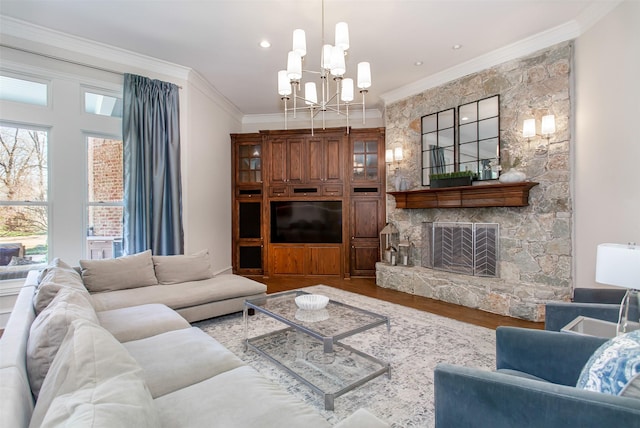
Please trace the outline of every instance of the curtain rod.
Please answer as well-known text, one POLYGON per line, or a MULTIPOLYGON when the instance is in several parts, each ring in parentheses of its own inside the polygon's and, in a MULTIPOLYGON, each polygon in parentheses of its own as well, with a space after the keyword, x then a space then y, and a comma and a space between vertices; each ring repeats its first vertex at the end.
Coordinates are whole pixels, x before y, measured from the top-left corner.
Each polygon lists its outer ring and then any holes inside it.
MULTIPOLYGON (((40 56, 46 58, 55 60, 96 70, 118 75, 120 76, 124 76, 124 73, 119 71, 114 70, 89 64, 84 63, 60 57, 54 55, 46 54, 23 48, 20 48, 0 43, 0 47, 6 48, 27 53, 40 56)), ((180 90, 183 86, 177 85, 180 90)))

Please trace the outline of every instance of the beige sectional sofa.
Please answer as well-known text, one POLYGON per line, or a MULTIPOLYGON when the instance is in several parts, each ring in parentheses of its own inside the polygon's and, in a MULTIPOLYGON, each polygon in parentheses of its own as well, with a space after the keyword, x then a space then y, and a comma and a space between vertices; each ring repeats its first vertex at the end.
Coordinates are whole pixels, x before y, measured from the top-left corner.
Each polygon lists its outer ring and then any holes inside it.
MULTIPOLYGON (((113 284, 113 276, 122 276, 122 281, 130 286, 145 279, 153 282, 146 271, 123 273, 132 258, 103 264, 81 261, 82 275, 58 260, 41 273, 32 271, 19 295, 0 343, 0 421, 2 426, 15 427, 91 426, 96 427, 330 427, 329 423, 314 410, 296 399, 262 376, 215 340, 190 324, 180 313, 182 309, 198 308, 186 313, 196 319, 206 318, 208 314, 226 313, 237 306, 233 303, 214 308, 201 297, 204 293, 197 285, 187 285, 185 289, 200 296, 190 302, 162 288, 203 280, 198 280, 125 288, 113 284), (158 297, 146 289, 159 288, 158 297), (147 294, 122 291, 140 289, 147 294), (104 295, 120 294, 120 300, 104 295), (111 275, 112 281, 100 281, 111 275), (161 302, 169 302, 176 310, 161 302), (145 302, 141 295, 149 297, 145 302)), ((362 408, 338 425, 342 427, 383 427, 389 426, 362 408)), ((251 280, 223 274, 230 282, 214 282, 207 287, 251 289, 242 285, 251 280)), ((154 261, 157 278, 167 282, 172 278, 161 273, 163 263, 174 264, 180 260, 189 265, 192 256, 175 256, 175 259, 154 261)), ((210 295, 233 300, 240 298, 219 291, 210 295)), ((184 272, 192 276, 197 262, 184 272)), ((173 280, 185 279, 184 273, 177 276, 174 269, 173 280)), ((132 261, 149 260, 146 255, 132 261)))

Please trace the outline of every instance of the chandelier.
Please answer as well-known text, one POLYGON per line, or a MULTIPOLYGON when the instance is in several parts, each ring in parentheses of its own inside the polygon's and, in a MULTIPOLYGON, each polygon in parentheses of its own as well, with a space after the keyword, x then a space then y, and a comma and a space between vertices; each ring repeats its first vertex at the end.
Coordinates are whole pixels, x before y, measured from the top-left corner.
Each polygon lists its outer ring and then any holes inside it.
POLYGON ((315 117, 320 113, 322 122, 322 128, 325 129, 325 112, 333 112, 346 118, 347 134, 349 130, 349 107, 362 105, 362 119, 365 124, 365 96, 371 84, 371 74, 369 62, 361 62, 357 64, 357 86, 362 97, 361 102, 354 104, 354 79, 345 77, 346 69, 345 57, 349 48, 349 37, 348 26, 346 22, 338 22, 335 27, 335 45, 325 44, 324 29, 324 0, 322 0, 322 46, 320 66, 320 71, 315 71, 303 69, 304 60, 307 53, 305 32, 301 28, 293 31, 293 49, 288 53, 287 68, 278 72, 278 92, 284 104, 284 125, 287 130, 288 113, 292 113, 294 120, 299 112, 309 112, 311 123, 311 131, 313 135, 315 117), (304 79, 304 93, 300 97, 300 88, 304 79), (320 98, 318 98, 318 82, 320 87, 320 98), (292 99, 293 107, 287 104, 292 99), (320 81, 312 81, 318 77, 320 81), (336 83, 331 84, 330 80, 336 83))

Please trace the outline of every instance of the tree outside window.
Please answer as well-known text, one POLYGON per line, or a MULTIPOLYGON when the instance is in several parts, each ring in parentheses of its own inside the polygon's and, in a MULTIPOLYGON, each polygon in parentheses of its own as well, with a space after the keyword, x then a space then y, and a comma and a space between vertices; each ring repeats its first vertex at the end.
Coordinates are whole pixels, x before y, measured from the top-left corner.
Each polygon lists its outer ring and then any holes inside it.
POLYGON ((0 280, 25 277, 27 272, 37 264, 46 263, 48 250, 48 183, 47 150, 48 134, 46 130, 3 124, 0 128, 0 280))

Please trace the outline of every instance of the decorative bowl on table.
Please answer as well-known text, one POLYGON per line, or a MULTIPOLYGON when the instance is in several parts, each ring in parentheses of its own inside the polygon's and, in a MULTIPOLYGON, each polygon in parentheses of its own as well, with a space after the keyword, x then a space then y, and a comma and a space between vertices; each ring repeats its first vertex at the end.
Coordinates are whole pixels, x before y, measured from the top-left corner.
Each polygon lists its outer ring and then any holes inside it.
POLYGON ((295 301, 296 305, 301 309, 306 310, 317 310, 324 309, 327 305, 329 301, 329 298, 325 296, 317 294, 306 294, 295 297, 295 301))
POLYGON ((295 314, 295 318, 300 321, 305 322, 311 323, 323 321, 329 318, 329 314, 328 310, 324 309, 316 310, 310 310, 298 309, 295 314))

